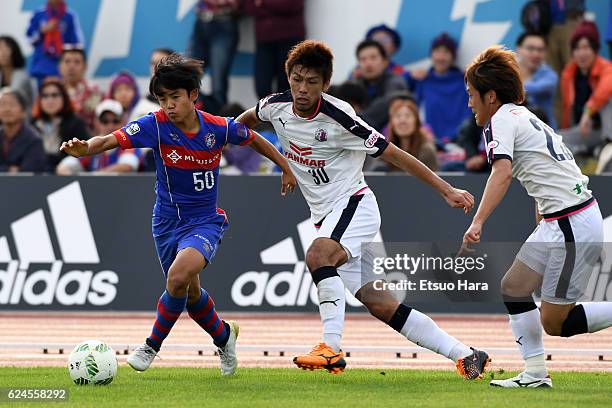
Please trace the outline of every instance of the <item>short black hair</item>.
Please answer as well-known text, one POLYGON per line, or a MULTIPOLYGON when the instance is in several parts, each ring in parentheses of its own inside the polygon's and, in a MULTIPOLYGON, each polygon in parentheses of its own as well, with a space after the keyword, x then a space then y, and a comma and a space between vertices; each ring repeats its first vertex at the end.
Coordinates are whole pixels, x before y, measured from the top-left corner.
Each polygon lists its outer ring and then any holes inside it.
POLYGON ((547 37, 539 33, 531 31, 526 31, 528 32, 524 32, 519 35, 516 41, 516 46, 522 46, 523 43, 527 37, 538 37, 542 39, 544 41, 545 45, 548 45, 547 37))
POLYGON ((362 50, 366 48, 373 47, 377 48, 383 59, 387 59, 388 57, 384 48, 379 42, 372 40, 363 40, 363 41, 359 43, 356 49, 356 57, 359 58, 359 55, 362 50))
POLYGON ((199 90, 201 86, 201 79, 203 75, 202 64, 201 60, 186 57, 178 53, 174 53, 162 58, 155 66, 153 75, 150 82, 149 89, 150 94, 157 96, 161 94, 161 89, 164 88, 170 90, 185 89, 188 94, 195 90, 199 90))
POLYGON ((351 80, 345 82, 338 86, 335 92, 334 96, 351 104, 352 106, 357 105, 362 107, 366 105, 368 99, 368 95, 367 90, 363 85, 355 81, 349 81, 351 80))
POLYGON ((6 43, 9 48, 11 52, 11 64, 13 68, 18 69, 25 67, 25 59, 21 50, 18 44, 14 38, 9 36, 0 36, 0 40, 6 43))
POLYGON ((82 56, 84 63, 87 63, 87 57, 85 49, 82 46, 65 45, 62 50, 60 57, 60 62, 66 54, 70 53, 74 53, 79 54, 82 56))

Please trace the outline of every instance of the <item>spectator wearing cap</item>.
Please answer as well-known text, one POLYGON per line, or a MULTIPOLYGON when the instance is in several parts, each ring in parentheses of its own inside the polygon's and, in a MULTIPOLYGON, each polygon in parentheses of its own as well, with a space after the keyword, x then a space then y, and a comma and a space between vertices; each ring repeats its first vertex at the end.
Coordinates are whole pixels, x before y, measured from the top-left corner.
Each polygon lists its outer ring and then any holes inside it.
POLYGON ((256 93, 260 99, 265 97, 274 92, 283 92, 289 89, 289 85, 285 68, 285 61, 291 48, 305 38, 304 0, 244 0, 244 11, 255 18, 255 39, 256 43, 255 62, 255 81, 256 93))
POLYGON ((125 118, 130 118, 134 108, 140 100, 140 95, 137 83, 135 77, 130 73, 126 71, 121 71, 112 79, 107 96, 109 98, 120 102, 123 109, 125 118))
MULTIPOLYGON (((121 150, 119 147, 96 155, 77 158, 68 155, 59 163, 56 169, 56 174, 61 175, 70 175, 82 172, 107 172, 122 173, 135 172, 139 170, 141 166, 144 154, 143 149, 139 149, 121 150)), ((104 136, 110 134, 125 124, 123 117, 123 109, 119 101, 108 99, 101 102, 95 109, 95 125, 96 135, 104 136)))
POLYGON ((96 106, 102 101, 103 95, 98 86, 86 79, 86 71, 87 67, 86 54, 83 48, 75 47, 64 47, 60 59, 59 70, 74 109, 76 115, 83 119, 90 130, 93 130, 96 106))
POLYGON ((359 84, 365 88, 367 92, 367 98, 365 106, 361 116, 371 125, 377 129, 382 129, 386 124, 388 120, 388 99, 391 94, 397 91, 406 90, 406 84, 402 76, 394 74, 387 70, 389 61, 384 48, 380 43, 373 40, 364 40, 357 46, 356 55, 361 73, 361 76, 355 80, 359 84))
POLYGON ((612 63, 597 54, 600 48, 600 38, 596 25, 589 21, 584 21, 577 26, 571 38, 572 60, 563 71, 560 83, 563 103, 563 114, 561 128, 565 129, 562 133, 565 144, 576 153, 588 154, 606 138, 612 138, 612 63))
POLYGON ((550 126, 556 130, 557 126, 553 113, 553 100, 555 96, 558 85, 558 75, 544 60, 547 45, 545 36, 541 34, 525 32, 519 36, 516 43, 519 67, 520 69, 528 102, 528 105, 538 107, 544 111, 549 119, 550 126))
POLYGON ((26 122, 26 101, 19 91, 6 87, 0 90, 0 121, 2 125, 0 129, 0 172, 14 173, 19 172, 41 172, 45 170, 46 164, 46 158, 42 143, 35 130, 26 122))
MULTIPOLYGON (((389 63, 387 69, 391 72, 398 75, 403 75, 405 72, 403 66, 397 63, 392 60, 393 57, 401 47, 401 37, 397 31, 385 24, 381 24, 370 28, 366 34, 365 39, 368 40, 373 40, 379 42, 383 47, 389 60, 389 63)), ((359 67, 358 65, 352 72, 349 79, 357 79, 361 74, 359 67)))
POLYGON ((84 47, 84 39, 78 17, 73 11, 68 8, 64 0, 48 0, 43 8, 39 9, 33 13, 27 31, 27 35, 34 49, 30 67, 30 74, 37 79, 39 86, 46 77, 59 75, 58 68, 59 58, 64 47, 71 45, 80 47, 84 47))
POLYGON ((7 86, 19 91, 25 97, 27 106, 27 112, 31 109, 34 93, 34 89, 32 81, 25 68, 25 60, 21 50, 18 44, 14 38, 9 36, 0 36, 0 89, 7 86))
POLYGON ((423 78, 416 81, 415 96, 419 105, 424 111, 424 121, 432 128, 438 148, 443 151, 446 145, 455 141, 460 127, 463 122, 471 113, 468 107, 468 97, 465 90, 464 73, 456 65, 457 42, 447 33, 443 33, 432 40, 430 51, 431 67, 423 78))
POLYGON ((34 105, 33 112, 33 124, 37 129, 42 140, 45 152, 47 156, 47 171, 54 172, 57 165, 66 154, 59 150, 62 143, 75 137, 81 139, 88 139, 90 135, 85 122, 75 114, 67 92, 63 84, 60 80, 53 78, 48 78, 39 89, 39 96, 34 105))

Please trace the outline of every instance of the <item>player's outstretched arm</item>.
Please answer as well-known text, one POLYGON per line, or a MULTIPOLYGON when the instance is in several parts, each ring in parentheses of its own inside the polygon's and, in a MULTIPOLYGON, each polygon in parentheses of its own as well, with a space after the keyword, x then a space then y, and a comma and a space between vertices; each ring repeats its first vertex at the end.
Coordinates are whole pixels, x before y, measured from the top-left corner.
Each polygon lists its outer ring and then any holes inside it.
POLYGON ((478 243, 480 240, 482 228, 484 224, 493 211, 499 204, 505 195, 508 189, 512 179, 512 163, 506 159, 499 159, 494 162, 492 166, 492 170, 487 182, 481 202, 470 226, 464 235, 464 242, 469 243, 478 243))
POLYGON ((429 185, 441 194, 450 206, 457 208, 463 208, 466 213, 470 211, 474 204, 474 197, 467 191, 455 188, 432 171, 415 157, 390 143, 383 153, 380 158, 389 163, 416 177, 420 180, 429 185))
POLYGON ((108 150, 115 148, 119 146, 117 139, 113 134, 111 134, 104 136, 97 136, 87 140, 80 140, 74 137, 72 140, 62 143, 60 150, 70 155, 78 158, 78 157, 94 155, 102 152, 108 150))
POLYGON ((284 195, 288 192, 293 192, 297 186, 297 181, 289 166, 288 162, 286 160, 279 152, 274 145, 273 145, 260 135, 255 132, 255 139, 248 145, 260 154, 268 158, 281 168, 282 172, 281 183, 282 181, 281 190, 281 195, 284 195))

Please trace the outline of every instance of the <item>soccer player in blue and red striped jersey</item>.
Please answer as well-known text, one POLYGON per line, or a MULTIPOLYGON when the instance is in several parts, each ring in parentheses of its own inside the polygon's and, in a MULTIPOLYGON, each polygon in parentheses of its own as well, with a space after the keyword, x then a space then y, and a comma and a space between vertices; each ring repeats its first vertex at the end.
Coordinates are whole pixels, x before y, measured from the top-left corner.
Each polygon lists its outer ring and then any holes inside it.
POLYGON ((178 54, 171 54, 158 62, 150 84, 150 93, 156 96, 161 106, 160 110, 142 117, 107 136, 95 137, 86 141, 76 139, 63 143, 61 150, 75 157, 94 155, 119 146, 123 149, 153 148, 156 167, 156 200, 153 212, 152 230, 161 266, 166 277, 166 287, 157 304, 157 316, 150 335, 142 346, 138 347, 128 359, 128 363, 136 370, 143 371, 149 367, 176 321, 186 307, 189 314, 212 338, 219 351, 222 375, 232 375, 237 367, 235 348, 239 328, 236 322, 225 322, 218 317, 213 300, 200 284, 199 274, 213 259, 221 239, 228 226, 227 215, 216 206, 219 166, 223 147, 228 144, 247 145, 277 164, 283 170, 281 195, 294 191, 296 180, 284 159, 273 145, 244 125, 231 119, 212 115, 194 108, 202 78, 201 61, 184 57, 178 54))

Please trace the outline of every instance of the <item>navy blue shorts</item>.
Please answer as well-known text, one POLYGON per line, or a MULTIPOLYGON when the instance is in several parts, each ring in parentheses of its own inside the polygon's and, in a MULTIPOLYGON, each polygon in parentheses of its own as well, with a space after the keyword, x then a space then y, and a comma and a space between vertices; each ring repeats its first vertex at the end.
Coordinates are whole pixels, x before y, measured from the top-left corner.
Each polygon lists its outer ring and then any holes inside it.
POLYGON ((184 219, 180 220, 154 216, 152 222, 152 231, 158 256, 165 276, 167 276, 170 267, 174 261, 178 252, 189 247, 196 249, 202 254, 208 263, 212 262, 224 233, 229 226, 228 220, 223 210, 218 209, 216 215, 212 217, 200 217, 184 219))

